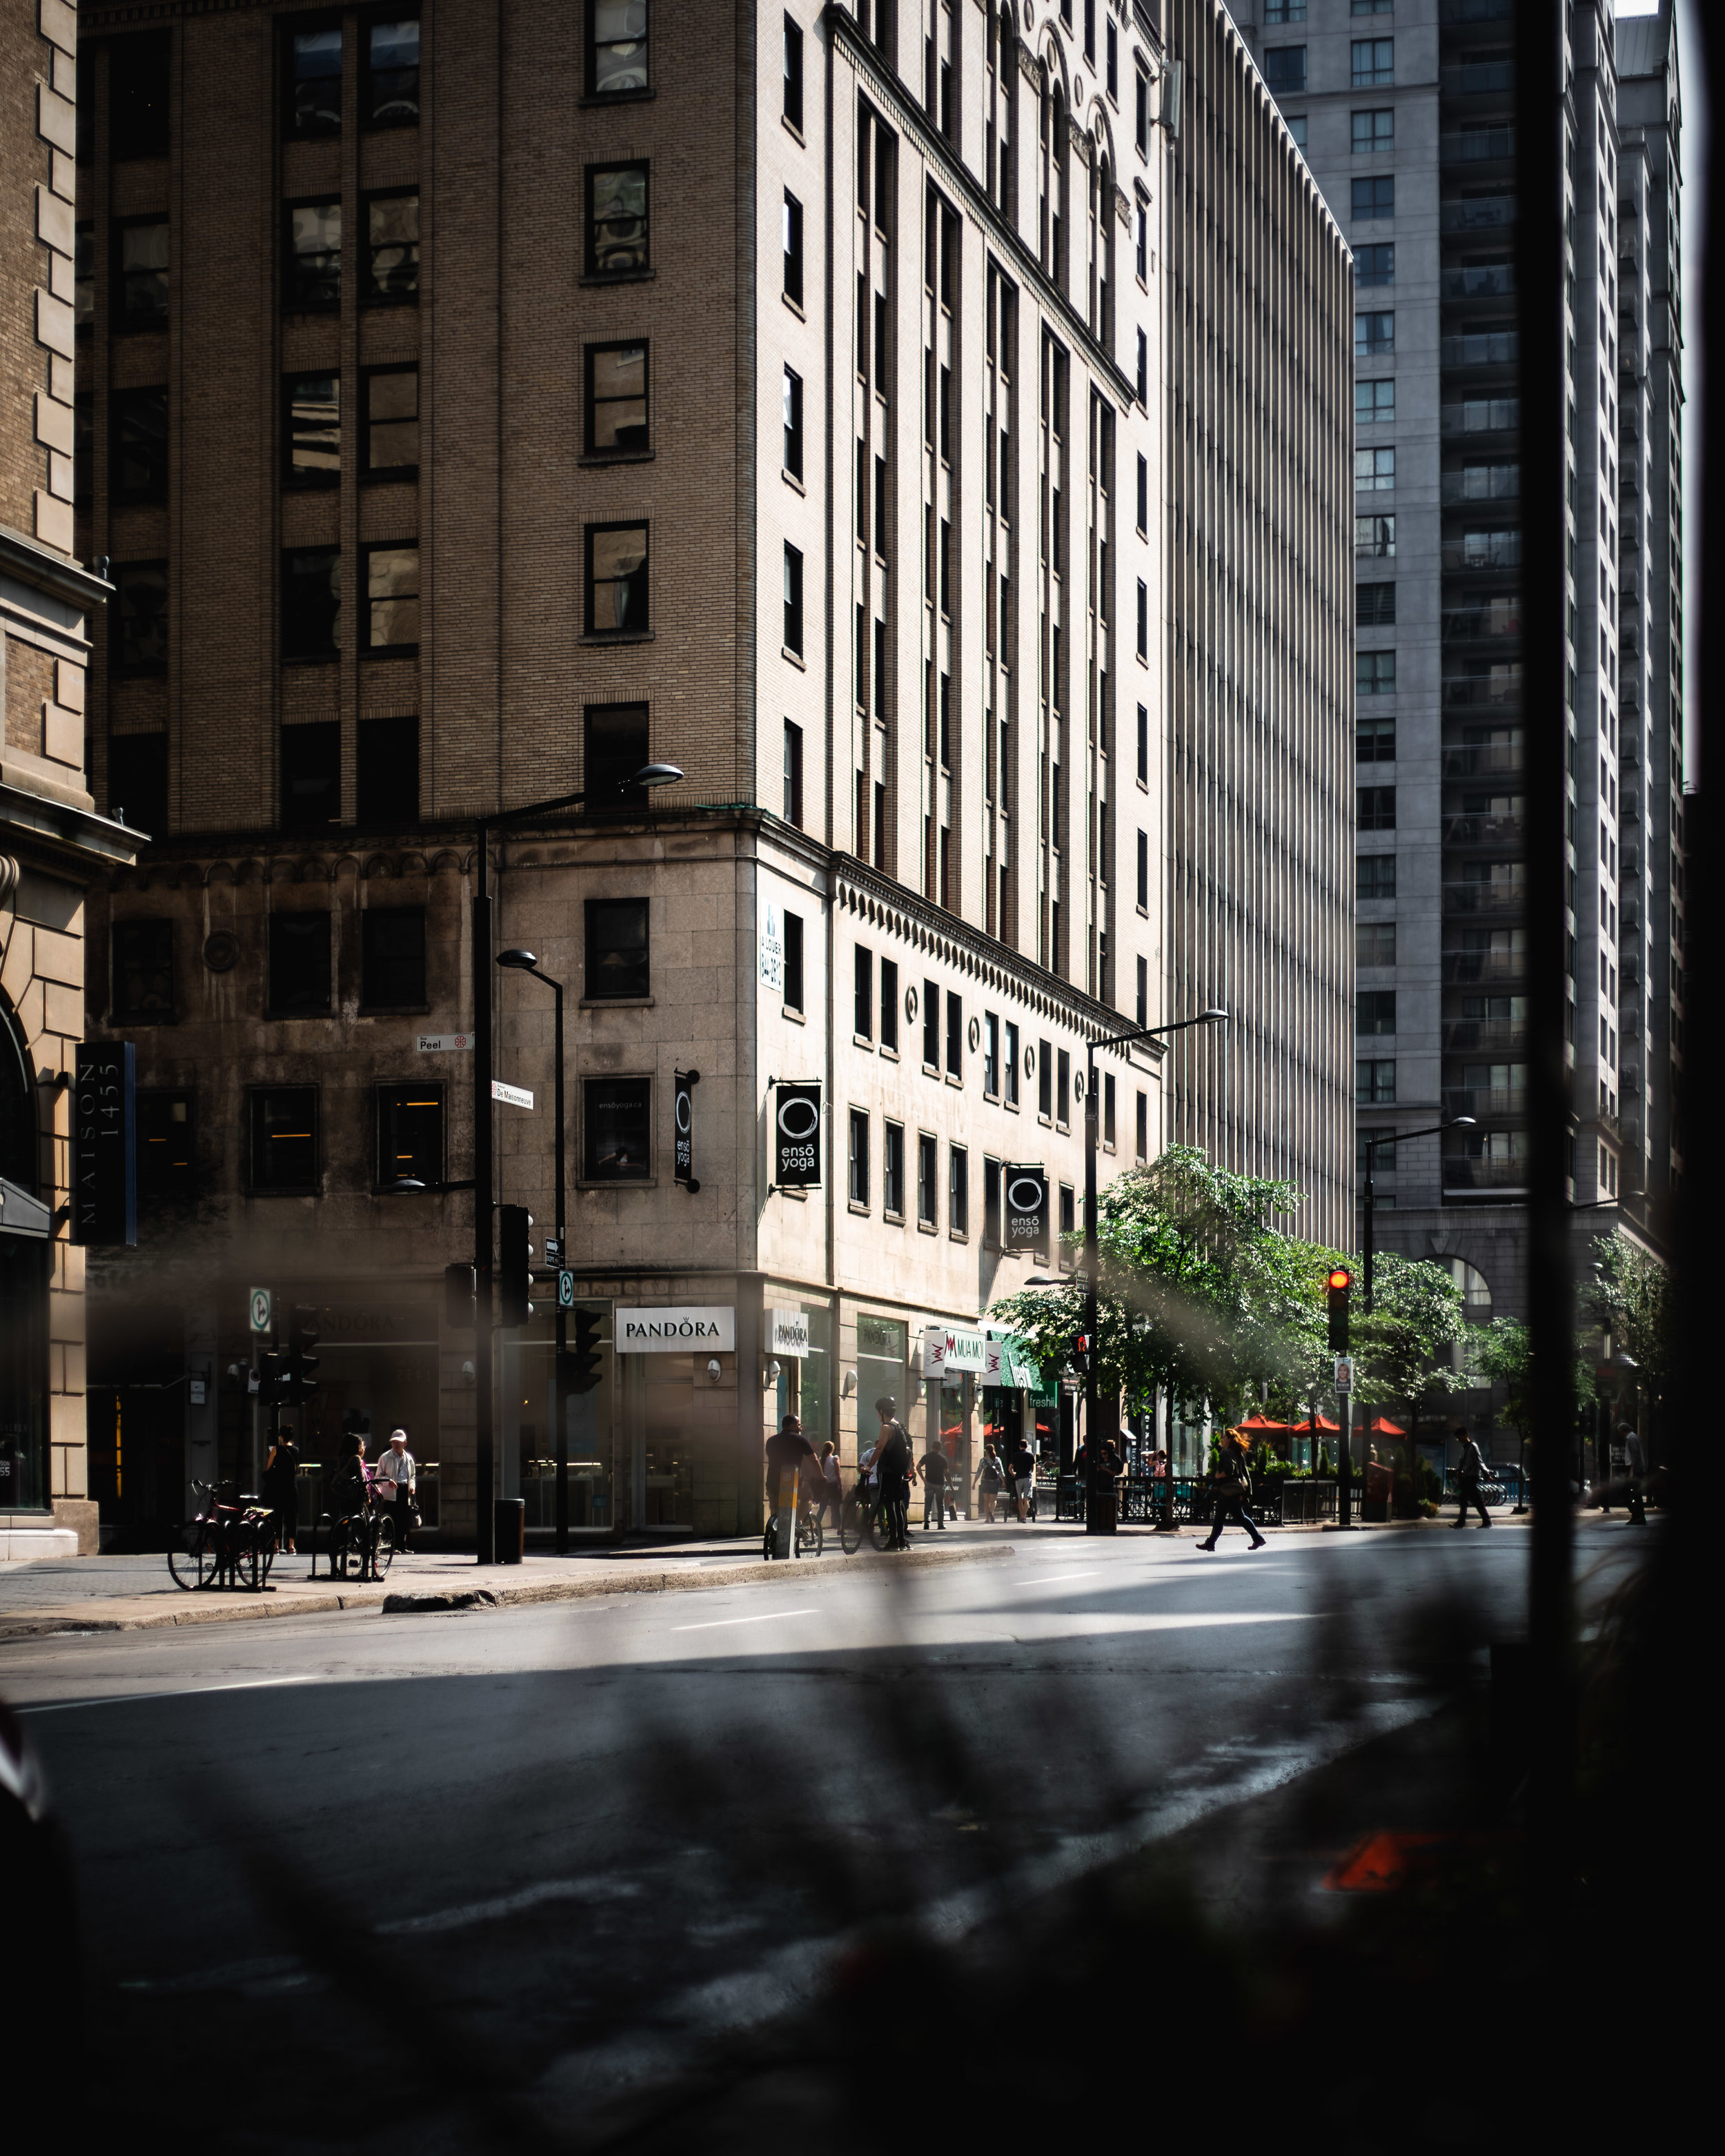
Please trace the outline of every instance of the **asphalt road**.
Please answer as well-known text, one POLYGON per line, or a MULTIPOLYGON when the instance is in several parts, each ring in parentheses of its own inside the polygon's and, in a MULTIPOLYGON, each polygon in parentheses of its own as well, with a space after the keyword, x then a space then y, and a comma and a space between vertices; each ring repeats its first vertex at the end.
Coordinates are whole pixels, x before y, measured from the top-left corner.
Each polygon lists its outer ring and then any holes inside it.
MULTIPOLYGON (((76 1856, 90 2025, 105 2030, 104 2110, 116 2128, 146 2118, 167 2079, 221 2056, 259 2094, 228 2146, 465 2147, 449 2103, 492 2073, 562 2117, 649 2081, 809 1998, 858 1927, 911 1912, 940 1933, 1308 1773, 1376 1734, 1425 1717, 1490 1640, 1521 1632, 1527 1537, 1507 1524, 1489 1532, 1283 1536, 1255 1555, 1235 1533, 1211 1557, 1189 1540, 1014 1529, 1013 1554, 894 1579, 832 1554, 778 1584, 443 1615, 345 1614, 142 1634, 53 1637, 0 1647, 0 1692, 26 1712, 76 1856)), ((1584 1535, 1579 1565, 1585 1596, 1614 1584, 1642 1547, 1622 1532, 1584 1535)))

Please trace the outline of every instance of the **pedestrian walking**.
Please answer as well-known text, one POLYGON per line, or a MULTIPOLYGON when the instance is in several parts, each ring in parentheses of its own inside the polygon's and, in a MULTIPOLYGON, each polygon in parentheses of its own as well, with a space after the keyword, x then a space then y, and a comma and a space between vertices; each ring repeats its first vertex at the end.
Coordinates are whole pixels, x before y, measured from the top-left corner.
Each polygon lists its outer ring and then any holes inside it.
POLYGON ((1025 1440, 1019 1438, 1008 1463, 1016 1519, 1021 1523, 1028 1522, 1029 1505, 1034 1490, 1035 1457, 1025 1440))
POLYGON ((1210 1537, 1198 1546, 1200 1550, 1214 1551, 1230 1517, 1235 1519, 1250 1536, 1250 1549, 1264 1547, 1265 1540, 1247 1507, 1250 1489, 1248 1455, 1245 1445, 1230 1431, 1224 1434, 1213 1481, 1214 1508, 1210 1537))
POLYGON ((911 1442, 896 1415, 896 1403, 891 1396, 880 1396, 874 1404, 881 1426, 872 1462, 880 1493, 880 1505, 887 1523, 889 1550, 908 1548, 907 1516, 910 1487, 916 1475, 911 1442))
POLYGON ((396 1547, 402 1553, 409 1549, 417 1479, 417 1463, 408 1449, 408 1435, 403 1429, 393 1430, 389 1441, 377 1461, 373 1492, 380 1506, 388 1508, 385 1516, 393 1517, 396 1526, 396 1547))
POLYGON ((300 1457, 290 1430, 283 1429, 277 1431, 262 1479, 264 1501, 274 1514, 278 1548, 288 1554, 296 1553, 298 1476, 300 1457))
POLYGON ((830 1440, 824 1444, 820 1458, 820 1483, 816 1507, 816 1517, 829 1509, 835 1532, 841 1524, 843 1494, 840 1465, 836 1446, 830 1440))
POLYGON ((982 1519, 985 1522, 994 1522, 999 1494, 1006 1480, 1005 1469, 993 1441, 985 1443, 984 1455, 977 1472, 975 1484, 979 1497, 982 1519))
POLYGON ((947 1493, 952 1466, 939 1438, 930 1442, 921 1462, 922 1479, 925 1491, 923 1532, 929 1530, 931 1508, 942 1532, 945 1530, 947 1507, 947 1493))
POLYGON ((1463 1426, 1456 1426, 1453 1433, 1461 1450, 1455 1472, 1459 1507, 1455 1527, 1459 1530, 1466 1527, 1470 1509, 1477 1509, 1482 1527, 1489 1527, 1492 1523, 1481 1495, 1481 1486, 1486 1476, 1486 1466, 1477 1444, 1463 1426))
POLYGON ((1625 1420, 1619 1424, 1618 1435, 1624 1451, 1629 1494, 1630 1523, 1645 1526, 1644 1487, 1646 1474, 1645 1449, 1638 1426, 1625 1420))

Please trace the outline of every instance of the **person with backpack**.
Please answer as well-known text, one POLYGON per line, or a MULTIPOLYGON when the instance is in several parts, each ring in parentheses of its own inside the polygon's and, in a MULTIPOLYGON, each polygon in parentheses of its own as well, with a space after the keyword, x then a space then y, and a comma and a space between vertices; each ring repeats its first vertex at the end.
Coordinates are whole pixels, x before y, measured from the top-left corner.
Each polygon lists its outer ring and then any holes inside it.
POLYGON ((886 1548, 891 1551, 908 1548, 907 1516, 910 1486, 917 1476, 911 1440, 896 1414, 896 1404, 891 1396, 882 1396, 875 1403, 881 1428, 873 1459, 873 1468, 880 1493, 880 1506, 888 1529, 886 1548))
POLYGON ((1458 1517, 1453 1526, 1459 1530, 1466 1527, 1470 1509, 1477 1509, 1482 1527, 1489 1527, 1492 1523, 1482 1496, 1481 1485, 1486 1479, 1487 1469, 1477 1444, 1462 1426, 1457 1426, 1454 1433, 1461 1448, 1456 1470, 1456 1484, 1459 1503, 1458 1517))
POLYGON ((1214 1552, 1219 1538, 1230 1517, 1237 1520, 1251 1537, 1250 1548, 1254 1550, 1264 1546, 1266 1542, 1246 1506, 1251 1491, 1246 1445, 1230 1430, 1224 1434, 1220 1445, 1217 1466, 1212 1478, 1214 1499, 1213 1525, 1209 1538, 1197 1546, 1202 1550, 1214 1552))

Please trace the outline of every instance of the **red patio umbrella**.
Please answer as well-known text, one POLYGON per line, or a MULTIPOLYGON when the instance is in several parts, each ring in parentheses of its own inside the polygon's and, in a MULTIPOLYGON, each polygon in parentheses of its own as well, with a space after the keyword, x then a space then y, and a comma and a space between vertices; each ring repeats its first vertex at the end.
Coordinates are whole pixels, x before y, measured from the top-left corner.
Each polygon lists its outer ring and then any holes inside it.
POLYGON ((1378 1435, 1404 1440, 1408 1434, 1405 1430, 1389 1421, 1386 1418, 1380 1414, 1368 1425, 1368 1435, 1375 1436, 1378 1435))
MULTIPOLYGON (((1319 1433, 1339 1433, 1340 1424, 1322 1416, 1320 1413, 1317 1420, 1317 1429, 1319 1433)), ((1297 1434, 1312 1434, 1313 1428, 1312 1421, 1309 1419, 1291 1425, 1291 1430, 1297 1434)))

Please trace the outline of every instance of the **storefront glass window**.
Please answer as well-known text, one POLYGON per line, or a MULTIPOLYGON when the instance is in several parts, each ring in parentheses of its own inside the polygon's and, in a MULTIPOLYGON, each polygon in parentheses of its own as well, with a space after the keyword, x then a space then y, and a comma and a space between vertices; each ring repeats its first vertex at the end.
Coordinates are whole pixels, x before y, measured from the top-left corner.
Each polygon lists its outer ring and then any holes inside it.
POLYGON ((883 1395, 893 1398, 901 1419, 908 1419, 907 1363, 908 1329, 906 1322, 860 1314, 856 1321, 856 1364, 858 1373, 856 1419, 860 1453, 867 1450, 879 1425, 874 1403, 883 1395))

